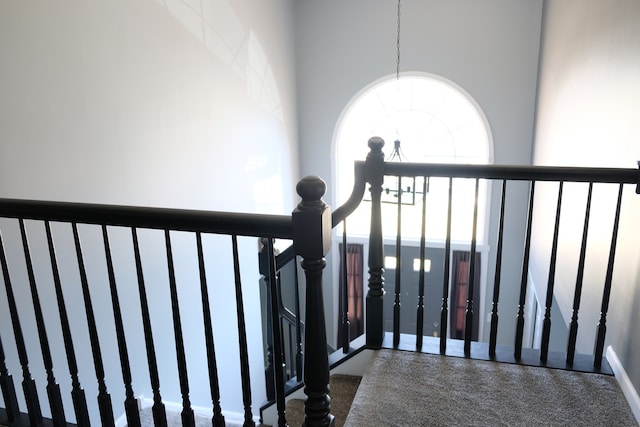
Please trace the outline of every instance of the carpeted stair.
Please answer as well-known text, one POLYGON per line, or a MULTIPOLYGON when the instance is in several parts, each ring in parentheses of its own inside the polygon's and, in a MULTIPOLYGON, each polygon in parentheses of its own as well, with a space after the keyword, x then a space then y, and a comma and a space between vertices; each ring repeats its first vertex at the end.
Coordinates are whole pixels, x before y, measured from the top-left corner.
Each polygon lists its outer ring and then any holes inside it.
POLYGON ((464 425, 483 426, 633 426, 638 425, 614 377, 600 374, 571 372, 562 370, 469 359, 395 350, 379 350, 374 355, 363 377, 345 424, 350 427, 390 426, 403 427, 464 425))

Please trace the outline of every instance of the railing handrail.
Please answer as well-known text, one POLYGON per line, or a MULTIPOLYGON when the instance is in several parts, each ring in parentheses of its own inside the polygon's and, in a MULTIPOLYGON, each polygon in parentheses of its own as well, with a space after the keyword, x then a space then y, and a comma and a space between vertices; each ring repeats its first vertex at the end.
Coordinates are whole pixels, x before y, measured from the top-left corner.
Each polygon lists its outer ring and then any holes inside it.
POLYGON ((384 162, 384 174, 398 176, 418 176, 491 179, 501 180, 505 179, 510 180, 584 182, 616 183, 621 184, 636 184, 640 187, 640 169, 634 168, 579 167, 537 166, 483 164, 445 164, 401 162, 384 162))
POLYGON ((0 217, 66 222, 159 229, 169 229, 179 231, 233 234, 237 235, 289 239, 293 238, 291 215, 273 215, 193 210, 115 205, 44 201, 0 198, 0 217))

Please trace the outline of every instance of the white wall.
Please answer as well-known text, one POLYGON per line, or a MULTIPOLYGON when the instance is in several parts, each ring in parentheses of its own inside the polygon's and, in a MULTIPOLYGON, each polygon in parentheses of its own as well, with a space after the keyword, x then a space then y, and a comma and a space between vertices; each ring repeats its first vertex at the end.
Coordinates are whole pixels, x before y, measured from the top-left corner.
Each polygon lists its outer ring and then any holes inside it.
MULTIPOLYGON (((637 119, 640 112, 640 3, 630 0, 549 0, 545 4, 541 69, 537 115, 534 162, 538 164, 600 166, 635 168, 640 157, 640 126, 637 119)), ((638 267, 640 256, 637 220, 640 214, 640 196, 636 195, 632 186, 626 186, 610 308, 607 320, 608 342, 619 356, 636 389, 640 384, 640 365, 636 357, 640 348, 637 327, 639 313, 640 273, 638 267)), ((583 301, 579 315, 579 350, 588 353, 593 351, 595 329, 600 313, 600 304, 610 243, 610 236, 617 190, 616 186, 605 186, 595 190, 587 249, 587 263, 583 301)), ((563 208, 559 252, 562 262, 558 265, 555 294, 565 322, 570 320, 586 197, 586 187, 567 186, 563 208)), ((534 224, 535 235, 532 257, 532 274, 536 283, 547 284, 551 232, 553 225, 553 214, 537 217, 534 224)), ((539 193, 540 207, 547 205, 555 209, 557 189, 552 187, 539 193)))
MULTIPOLYGON (((251 212, 290 213, 297 198, 293 196, 298 173, 292 13, 289 0, 161 0, 121 0, 105 2, 64 1, 37 3, 12 1, 0 3, 0 197, 56 200, 251 212)), ((223 391, 223 409, 242 413, 239 380, 232 279, 228 251, 224 263, 215 264, 213 254, 230 248, 228 239, 222 242, 212 238, 207 244, 214 319, 226 325, 214 325, 223 391)), ((166 273, 161 236, 151 233, 142 237, 148 288, 154 306, 152 313, 161 371, 161 390, 166 400, 179 401, 175 364, 171 328, 166 273)), ((119 285, 134 368, 134 391, 150 395, 141 330, 135 271, 132 267, 130 235, 112 229, 119 285)), ((106 357, 107 379, 116 409, 122 410, 123 391, 117 362, 108 289, 103 275, 104 262, 98 229, 80 231, 88 251, 92 296, 102 330, 101 340, 106 357)), ((264 380, 257 290, 258 280, 255 238, 240 241, 248 267, 243 268, 245 308, 256 317, 247 319, 252 355, 254 411, 264 399, 264 380)), ((194 237, 174 235, 182 313, 187 336, 202 337, 197 278, 194 259, 194 237)), ((210 406, 202 342, 190 345, 192 399, 196 405, 210 406)), ((20 378, 4 290, 0 293, 1 333, 14 378, 20 378)), ((16 246, 11 255, 18 263, 11 269, 19 300, 29 307, 30 296, 16 246)), ((91 358, 86 351, 80 354, 83 372, 81 378, 94 412, 96 391, 91 358)), ((79 313, 77 267, 69 260, 65 296, 78 304, 72 311, 79 313)), ((38 272, 40 293, 46 302, 54 298, 45 256, 38 272)), ((58 380, 68 397, 69 379, 63 355, 54 362, 58 380)), ((72 321, 77 345, 86 345, 86 324, 81 313, 72 321)), ((56 311, 45 307, 52 341, 60 341, 56 311)), ((61 253, 73 250, 62 225, 55 233, 61 253)), ((42 254, 43 240, 36 225, 29 227, 34 252, 42 254)), ((5 243, 17 241, 15 222, 2 222, 5 243)), ((33 332, 33 375, 42 378, 43 370, 33 332)), ((25 328, 34 323, 28 311, 24 315, 25 328)))
MULTIPOLYGON (((480 2, 465 0, 442 1, 422 0, 404 0, 401 11, 401 71, 420 71, 441 75, 460 86, 476 100, 488 118, 494 142, 494 161, 498 164, 530 164, 538 62, 542 1, 489 0, 480 2)), ((396 75, 396 20, 397 2, 392 0, 327 0, 323 1, 301 0, 294 3, 296 30, 296 55, 298 87, 299 129, 301 149, 301 173, 321 175, 328 183, 327 202, 334 203, 333 188, 340 184, 335 182, 333 141, 335 128, 348 104, 364 88, 383 77, 396 75)), ((506 225, 512 240, 505 252, 514 255, 515 260, 522 251, 523 219, 526 214, 526 189, 511 190, 512 203, 509 208, 521 219, 506 225)), ((521 261, 504 259, 502 298, 505 302, 503 315, 511 320, 515 315, 514 297, 517 305, 521 261)), ((504 339, 513 341, 514 329, 504 322, 505 328, 501 329, 504 339)), ((363 147, 363 153, 367 152, 366 141, 352 141, 363 147)), ((497 210, 498 194, 494 191, 492 205, 497 210)), ((495 221, 490 235, 496 236, 495 221)), ((493 283, 491 270, 487 283, 493 283)))

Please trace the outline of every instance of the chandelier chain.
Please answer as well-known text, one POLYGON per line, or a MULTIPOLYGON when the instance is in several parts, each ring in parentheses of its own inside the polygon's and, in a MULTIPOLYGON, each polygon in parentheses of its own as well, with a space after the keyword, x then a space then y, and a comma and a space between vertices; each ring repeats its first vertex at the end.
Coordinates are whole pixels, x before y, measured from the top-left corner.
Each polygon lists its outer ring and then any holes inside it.
POLYGON ((396 79, 399 80, 400 68, 400 47, 401 13, 401 0, 398 0, 397 7, 397 30, 396 51, 397 55, 396 60, 396 79))

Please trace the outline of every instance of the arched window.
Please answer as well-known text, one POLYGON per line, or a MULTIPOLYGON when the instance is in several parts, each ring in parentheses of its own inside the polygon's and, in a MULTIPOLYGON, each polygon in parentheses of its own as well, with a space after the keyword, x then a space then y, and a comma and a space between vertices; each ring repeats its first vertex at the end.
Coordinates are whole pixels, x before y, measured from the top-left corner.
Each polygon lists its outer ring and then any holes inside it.
MULTIPOLYGON (((437 76, 425 74, 413 74, 389 78, 374 83, 359 93, 346 108, 338 124, 334 138, 335 158, 335 176, 337 184, 337 206, 346 201, 351 191, 353 182, 353 161, 365 159, 368 149, 366 142, 372 136, 381 136, 385 141, 384 151, 388 160, 433 163, 453 163, 480 164, 492 162, 492 140, 487 120, 482 111, 472 97, 454 83, 437 76), (395 140, 401 141, 401 156, 391 156, 395 140)), ((474 180, 456 179, 453 186, 453 207, 452 240, 467 241, 471 239, 474 185, 474 180)), ((427 238, 431 240, 444 240, 446 227, 446 208, 448 193, 448 179, 433 178, 428 182, 427 203, 428 208, 427 238)), ((349 233, 367 235, 369 226, 367 206, 362 204, 355 220, 349 220, 349 233)), ((483 182, 480 187, 479 204, 478 239, 484 240, 484 220, 486 216, 487 187, 483 182)), ((383 208, 384 223, 394 227, 396 211, 390 204, 383 208)), ((403 215, 420 216, 421 203, 403 208, 403 215)), ((420 231, 408 226, 402 233, 407 239, 418 238, 420 231)), ((416 187, 419 194, 422 190, 422 181, 417 179, 416 187)), ((403 180, 403 187, 412 183, 403 180)), ((385 186, 398 185, 385 182, 385 186)))

